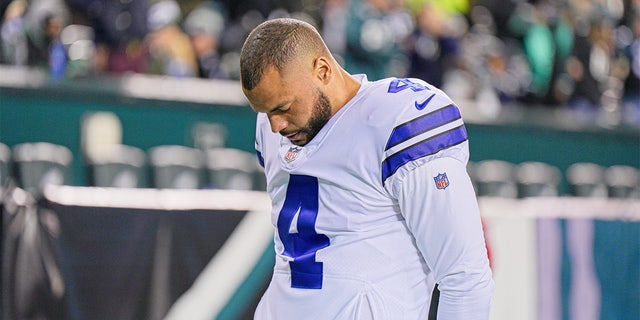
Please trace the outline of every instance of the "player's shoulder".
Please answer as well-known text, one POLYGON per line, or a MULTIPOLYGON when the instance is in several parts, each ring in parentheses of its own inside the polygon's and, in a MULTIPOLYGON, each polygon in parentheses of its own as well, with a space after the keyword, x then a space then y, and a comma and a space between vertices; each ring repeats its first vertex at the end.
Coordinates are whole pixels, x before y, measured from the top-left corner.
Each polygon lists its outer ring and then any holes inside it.
POLYGON ((451 99, 440 89, 420 79, 414 78, 387 78, 375 81, 369 83, 367 92, 368 100, 388 114, 398 115, 395 119, 400 122, 407 121, 414 117, 423 115, 441 108, 452 105, 452 108, 458 109, 451 99))
POLYGON ((467 141, 467 134, 460 111, 450 98, 439 89, 419 79, 403 78, 389 80, 387 92, 397 95, 397 101, 401 110, 395 118, 384 149, 385 157, 382 166, 382 181, 386 180, 408 164, 426 161, 446 154, 445 150, 455 148, 467 141))
POLYGON ((390 144, 386 147, 392 147, 398 140, 404 140, 418 134, 453 122, 462 123, 462 116, 458 107, 442 90, 420 79, 412 78, 388 78, 374 82, 374 91, 368 101, 375 105, 374 110, 384 114, 390 130, 390 144))

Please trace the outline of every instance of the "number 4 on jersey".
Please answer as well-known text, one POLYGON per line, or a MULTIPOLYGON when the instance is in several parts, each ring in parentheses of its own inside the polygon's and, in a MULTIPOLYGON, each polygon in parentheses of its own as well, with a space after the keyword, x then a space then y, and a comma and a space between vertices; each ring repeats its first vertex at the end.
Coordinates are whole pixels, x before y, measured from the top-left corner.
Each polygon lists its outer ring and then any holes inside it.
POLYGON ((283 255, 293 258, 289 263, 291 270, 291 286, 295 288, 318 289, 322 288, 323 263, 315 260, 317 251, 328 246, 330 242, 328 236, 316 233, 315 226, 318 213, 318 178, 304 175, 291 175, 284 203, 279 215, 277 224, 278 234, 284 246, 283 255), (297 233, 290 232, 296 213, 298 216, 296 225, 297 233))
POLYGON ((392 81, 389 86, 388 93, 396 93, 402 91, 406 89, 410 89, 415 92, 426 90, 431 90, 422 84, 412 81, 406 78, 400 78, 392 81))

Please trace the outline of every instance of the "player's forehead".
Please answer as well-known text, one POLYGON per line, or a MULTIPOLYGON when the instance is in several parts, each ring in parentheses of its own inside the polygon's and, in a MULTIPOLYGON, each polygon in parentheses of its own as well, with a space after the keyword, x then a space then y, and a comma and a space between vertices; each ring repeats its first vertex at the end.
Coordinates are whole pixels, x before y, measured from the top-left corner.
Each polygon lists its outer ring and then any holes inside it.
POLYGON ((268 66, 265 70, 259 82, 251 91, 244 91, 253 109, 258 112, 267 112, 281 105, 290 99, 290 89, 285 80, 281 72, 280 72, 272 66, 268 66))

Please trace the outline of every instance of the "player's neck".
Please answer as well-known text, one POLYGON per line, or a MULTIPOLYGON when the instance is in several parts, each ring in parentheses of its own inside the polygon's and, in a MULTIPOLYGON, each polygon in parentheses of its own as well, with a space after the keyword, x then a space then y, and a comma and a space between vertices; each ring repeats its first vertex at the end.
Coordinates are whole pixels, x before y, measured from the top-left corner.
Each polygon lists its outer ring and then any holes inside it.
POLYGON ((359 80, 344 70, 340 68, 339 77, 339 86, 335 88, 337 93, 334 97, 334 101, 331 101, 333 107, 332 114, 333 115, 336 113, 354 97, 360 89, 361 83, 359 80))

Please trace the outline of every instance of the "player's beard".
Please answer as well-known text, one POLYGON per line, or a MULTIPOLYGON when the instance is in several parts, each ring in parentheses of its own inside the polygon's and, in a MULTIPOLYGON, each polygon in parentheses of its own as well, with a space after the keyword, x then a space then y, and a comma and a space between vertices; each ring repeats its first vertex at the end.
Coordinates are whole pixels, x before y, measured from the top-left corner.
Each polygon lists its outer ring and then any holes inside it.
POLYGON ((305 145, 313 139, 322 128, 329 120, 331 117, 331 104, 327 96, 323 92, 318 89, 316 89, 317 96, 314 104, 312 113, 311 117, 307 123, 305 127, 301 128, 299 131, 305 135, 305 139, 292 143, 301 146, 305 145))

